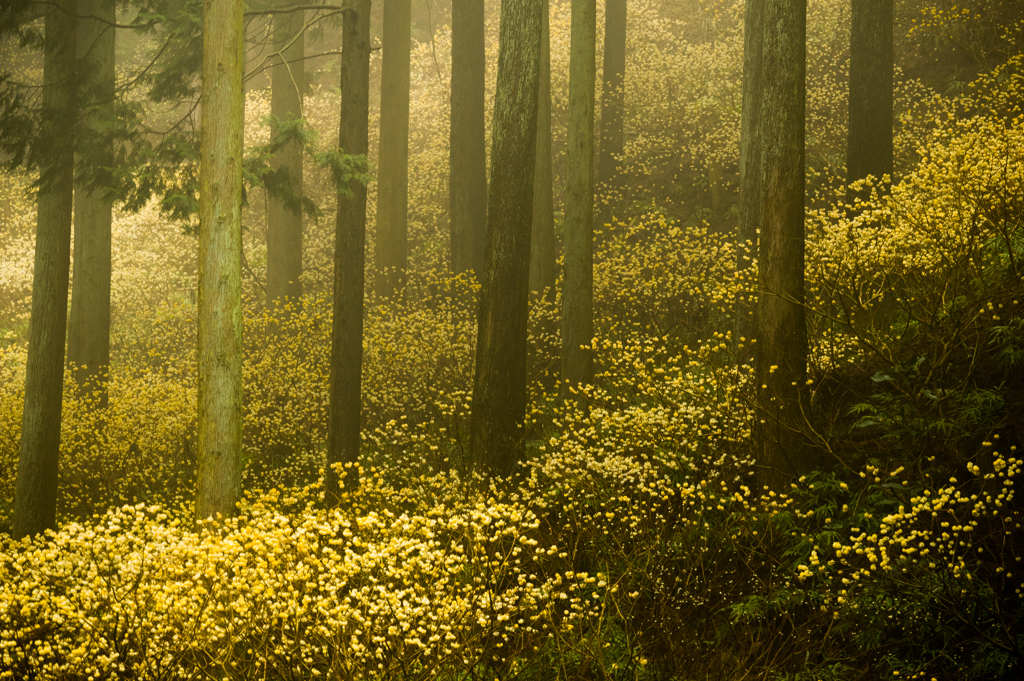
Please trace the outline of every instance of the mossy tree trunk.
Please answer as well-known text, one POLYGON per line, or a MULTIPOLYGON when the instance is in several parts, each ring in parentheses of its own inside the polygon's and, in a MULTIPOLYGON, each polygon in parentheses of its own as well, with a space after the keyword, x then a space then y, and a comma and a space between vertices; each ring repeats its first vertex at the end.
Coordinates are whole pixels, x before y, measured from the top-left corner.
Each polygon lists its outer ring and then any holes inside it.
POLYGON ((893 0, 853 0, 851 21, 847 179, 849 183, 872 176, 879 182, 893 171, 893 84, 894 62, 893 29, 893 0))
POLYGON ((753 267, 758 251, 758 235, 761 224, 761 174, 759 168, 761 154, 760 139, 757 135, 762 99, 763 0, 746 0, 744 24, 744 64, 743 68, 740 155, 740 186, 739 219, 737 238, 737 275, 742 283, 742 293, 737 301, 734 339, 737 349, 737 360, 740 365, 753 366, 756 349, 754 341, 757 333, 756 322, 756 275, 753 267))
POLYGON ((56 0, 44 9, 45 52, 43 72, 41 138, 46 145, 46 165, 41 170, 41 186, 37 200, 37 225, 24 404, 13 517, 13 532, 15 539, 36 534, 56 527, 56 516, 65 341, 69 279, 73 190, 75 105, 76 5, 75 0, 56 0))
POLYGON ((613 217, 610 211, 614 196, 621 190, 619 167, 624 154, 624 93, 626 61, 627 21, 627 0, 606 0, 603 66, 602 100, 600 124, 600 153, 598 157, 597 178, 603 198, 600 210, 601 222, 599 229, 613 217))
MULTIPOLYGON (((355 464, 358 458, 360 439, 362 349, 365 264, 364 259, 366 227, 366 187, 361 181, 350 181, 346 187, 339 187, 334 259, 334 293, 329 394, 328 437, 326 490, 329 504, 336 505, 342 501, 342 489, 357 484, 355 468, 349 469, 343 481, 335 465, 355 464)), ((371 0, 353 0, 344 16, 341 67, 341 88, 342 96, 339 147, 346 154, 366 156, 368 149, 370 30, 371 0)))
POLYGON ((103 119, 111 116, 115 92, 115 11, 113 0, 79 0, 77 10, 80 17, 78 24, 79 103, 84 115, 78 133, 82 154, 76 161, 93 167, 87 175, 96 186, 79 183, 75 190, 74 207, 74 272, 68 333, 67 362, 75 368, 74 377, 81 390, 100 389, 100 407, 107 404, 106 376, 109 365, 112 202, 104 196, 104 170, 113 166, 113 157, 102 133, 103 119))
MULTIPOLYGON (((290 302, 296 306, 301 299, 303 228, 302 212, 298 200, 303 194, 303 151, 300 141, 293 139, 277 152, 270 165, 288 184, 287 198, 271 195, 268 202, 267 229, 267 267, 266 300, 268 307, 280 306, 290 302)), ((295 121, 302 119, 303 95, 305 84, 303 24, 305 14, 302 10, 274 15, 272 32, 274 50, 281 53, 275 57, 271 71, 271 114, 276 120, 295 121)), ((277 123, 271 125, 271 138, 275 139, 280 133, 277 123)), ((294 6, 293 0, 278 0, 281 7, 294 6)))
POLYGON ((755 434, 761 482, 778 489, 817 466, 814 451, 805 438, 807 411, 805 382, 808 345, 804 305, 804 216, 805 70, 806 0, 765 0, 763 5, 762 92, 761 109, 754 126, 760 152, 761 232, 759 246, 758 348, 755 370, 760 412, 755 434))
POLYGON ((244 57, 243 0, 206 0, 204 5, 202 109, 201 113, 198 338, 199 388, 198 421, 198 470, 196 516, 200 521, 217 515, 233 515, 240 495, 242 419, 241 208, 243 135, 243 102, 242 79, 244 57))
POLYGON ((405 285, 408 262, 408 153, 410 97, 411 19, 411 0, 388 0, 383 7, 383 40, 378 190, 376 225, 376 291, 379 298, 390 298, 405 285))
POLYGON ((593 354, 591 348, 593 336, 593 227, 594 205, 594 129, 596 58, 596 0, 572 0, 568 117, 569 121, 567 154, 566 211, 564 237, 564 269, 561 347, 561 386, 563 399, 571 397, 571 388, 593 382, 593 354))
POLYGON ((452 47, 449 208, 450 214, 451 266, 455 274, 472 271, 481 276, 484 259, 484 246, 487 215, 487 188, 485 122, 485 0, 452 0, 452 47))
POLYGON ((523 453, 526 403, 527 337, 530 250, 537 123, 537 108, 543 0, 505 0, 501 7, 498 72, 492 132, 491 173, 487 210, 487 233, 484 266, 482 272, 470 442, 473 463, 487 466, 493 474, 512 474, 523 453))
POLYGON ((531 249, 530 260, 530 290, 536 292, 548 291, 553 300, 557 273, 552 177, 551 99, 550 82, 549 0, 544 0, 537 114, 537 146, 535 166, 531 249))

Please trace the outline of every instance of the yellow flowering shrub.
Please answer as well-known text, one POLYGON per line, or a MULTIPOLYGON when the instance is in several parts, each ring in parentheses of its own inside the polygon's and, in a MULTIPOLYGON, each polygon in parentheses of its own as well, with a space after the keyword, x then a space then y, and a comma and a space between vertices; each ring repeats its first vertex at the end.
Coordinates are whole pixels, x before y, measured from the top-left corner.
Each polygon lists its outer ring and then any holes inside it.
POLYGON ((357 515, 319 510, 273 493, 247 503, 239 517, 194 530, 155 506, 124 506, 87 526, 71 523, 46 537, 17 544, 5 539, 0 557, 0 676, 7 678, 44 677, 227 678, 296 678, 431 677, 441 672, 468 673, 490 667, 515 672, 545 638, 602 616, 605 581, 583 572, 554 571, 558 547, 539 547, 533 536, 539 521, 521 504, 485 501, 455 509, 436 506, 426 515, 395 514, 386 508, 357 515))
MULTIPOLYGON (((975 429, 982 423, 998 423, 1007 408, 997 386, 1011 379, 1020 363, 1019 323, 1024 290, 1021 275, 1021 189, 1024 183, 1024 120, 1011 101, 1021 82, 1015 61, 972 86, 973 96, 957 103, 964 115, 951 116, 917 147, 920 163, 887 193, 872 192, 872 199, 848 207, 840 197, 830 208, 810 212, 806 279, 814 329, 812 345, 814 372, 821 380, 819 405, 831 410, 837 387, 857 403, 855 439, 873 441, 888 449, 897 440, 917 450, 917 458, 936 457, 962 465, 974 445, 975 429)), ((849 415, 834 413, 829 417, 844 421, 849 415)))
POLYGON ((704 338, 709 328, 720 328, 732 314, 735 292, 732 273, 736 263, 733 239, 710 231, 706 224, 700 227, 685 226, 652 210, 624 224, 616 221, 603 237, 595 255, 594 276, 595 317, 625 334, 638 331, 694 341, 704 338))

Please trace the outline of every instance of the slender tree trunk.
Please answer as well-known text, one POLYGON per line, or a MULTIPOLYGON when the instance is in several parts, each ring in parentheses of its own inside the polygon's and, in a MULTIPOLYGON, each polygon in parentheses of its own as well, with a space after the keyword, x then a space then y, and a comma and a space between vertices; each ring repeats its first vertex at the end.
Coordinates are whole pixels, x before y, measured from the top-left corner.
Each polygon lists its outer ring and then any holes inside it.
POLYGON ((456 274, 471 271, 482 277, 488 199, 485 136, 485 0, 452 0, 452 50, 450 160, 450 217, 452 269, 456 274))
POLYGON ((537 145, 534 180, 531 256, 530 261, 530 289, 535 292, 547 290, 553 300, 556 281, 556 247, 554 229, 551 132, 550 55, 549 22, 549 0, 544 0, 543 5, 541 52, 537 114, 537 145))
POLYGON ((598 159, 597 177, 603 196, 599 229, 611 219, 610 207, 611 197, 620 189, 619 166, 624 154, 624 77, 626 65, 627 18, 627 0, 606 0, 605 17, 602 98, 600 136, 600 153, 598 159))
MULTIPOLYGON (((288 300, 297 305, 301 299, 303 229, 301 208, 297 201, 303 192, 303 153, 301 143, 293 139, 278 151, 270 166, 288 182, 291 198, 287 201, 272 195, 269 199, 267 229, 267 282, 266 291, 268 307, 285 304, 288 300)), ((273 23, 273 42, 275 51, 283 52, 271 68, 271 115, 283 121, 300 120, 302 116, 304 81, 304 11, 275 15, 273 23)), ((271 124, 271 138, 276 138, 279 133, 277 124, 271 124)), ((293 0, 279 0, 281 7, 294 5, 293 0)))
POLYGON ((723 209, 723 171, 721 158, 713 158, 708 161, 708 180, 711 197, 711 224, 713 228, 721 229, 720 220, 723 209))
POLYGON ((756 134, 761 151, 762 231, 759 250, 758 356, 755 367, 763 425, 755 429, 762 483, 778 488, 816 467, 814 452, 805 439, 807 338, 804 305, 804 161, 806 0, 765 0, 763 31, 763 98, 756 134))
MULTIPOLYGON (((67 348, 67 364, 76 368, 74 376, 80 390, 100 388, 100 407, 107 405, 106 376, 109 364, 112 203, 103 197, 103 187, 93 190, 81 184, 75 188, 74 209, 74 268, 67 348)), ((104 116, 110 116, 115 92, 115 9, 113 0, 78 0, 78 16, 92 16, 96 18, 78 20, 79 101, 85 114, 79 133, 82 147, 89 156, 83 161, 100 169, 112 167, 114 161, 100 131, 104 116), (94 107, 105 107, 106 111, 99 114, 87 112, 94 107)))
POLYGON ((537 109, 543 0, 506 0, 501 7, 498 72, 493 124, 486 249, 482 273, 473 403, 470 430, 471 453, 474 463, 487 465, 494 474, 511 474, 522 455, 527 394, 526 383, 530 245, 537 124, 537 109))
POLYGON ((46 167, 41 169, 41 188, 38 195, 36 242, 24 405, 13 520, 13 534, 16 539, 56 528, 56 516, 64 357, 69 279, 73 190, 75 93, 76 5, 75 0, 56 0, 45 8, 45 50, 43 78, 41 136, 50 145, 46 167))
POLYGON ((196 517, 200 520, 218 515, 233 515, 240 494, 242 418, 241 213, 243 133, 243 106, 242 85, 244 38, 242 0, 205 0, 201 129, 198 348, 199 379, 198 430, 199 471, 197 484, 196 517))
POLYGON ((405 285, 408 260, 407 214, 408 210, 408 152, 409 130, 411 32, 411 0, 389 0, 385 3, 383 15, 383 41, 377 218, 376 267, 377 273, 376 290, 379 298, 390 298, 405 285))
POLYGON ((743 291, 737 299, 735 341, 737 349, 737 360, 740 365, 753 366, 756 348, 754 341, 757 334, 756 317, 756 272, 753 267, 758 251, 758 234, 761 224, 761 175, 760 170, 761 154, 760 139, 757 134, 763 96, 762 69, 763 33, 763 0, 745 0, 744 63, 742 87, 741 139, 740 144, 740 200, 737 242, 737 275, 743 282, 743 291))
MULTIPOLYGON (((362 349, 365 262, 364 258, 366 223, 366 185, 354 180, 345 187, 339 187, 334 260, 334 294, 329 397, 327 496, 331 506, 340 503, 342 487, 350 488, 358 482, 356 468, 350 468, 343 482, 335 466, 355 464, 358 458, 360 439, 362 349)), ((342 96, 339 147, 344 153, 365 156, 368 150, 370 32, 371 0, 354 0, 344 16, 341 68, 341 88, 342 96)))
MULTIPOLYGON (((878 181, 893 172, 893 82, 894 60, 893 33, 893 0, 853 0, 850 51, 849 122, 847 169, 849 183, 872 176, 878 181)), ((860 192, 859 196, 866 196, 868 192, 860 192)))
POLYGON ((593 223, 594 201, 594 96, 596 73, 596 0, 573 0, 570 54, 569 123, 567 156, 566 209, 564 240, 564 268, 562 323, 561 382, 563 399, 568 398, 572 387, 593 382, 593 356, 591 348, 593 336, 593 223))

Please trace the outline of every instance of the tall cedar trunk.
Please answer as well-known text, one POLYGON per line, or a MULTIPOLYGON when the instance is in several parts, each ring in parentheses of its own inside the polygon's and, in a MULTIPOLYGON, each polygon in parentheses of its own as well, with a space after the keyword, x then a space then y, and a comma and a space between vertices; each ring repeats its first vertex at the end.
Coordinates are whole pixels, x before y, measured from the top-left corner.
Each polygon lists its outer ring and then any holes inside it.
POLYGON ((408 211, 408 153, 409 131, 411 31, 411 0, 389 0, 384 4, 378 191, 376 235, 376 292, 380 298, 392 297, 397 290, 404 287, 408 261, 407 215, 408 211))
MULTIPOLYGON (((269 199, 267 227, 267 277, 266 294, 268 306, 281 305, 291 300, 296 305, 301 299, 303 229, 301 209, 297 201, 303 192, 303 156, 301 142, 293 139, 277 152, 270 165, 289 185, 291 197, 288 201, 272 195, 269 199)), ((276 58, 271 70, 271 115, 282 121, 302 119, 302 95, 305 85, 304 62, 303 11, 275 15, 273 25, 274 50, 283 53, 276 58)), ((271 138, 278 137, 278 126, 272 123, 271 138)), ((293 0, 280 0, 280 6, 293 6, 293 0)))
POLYGON ((198 417, 198 449, 199 463, 196 504, 196 519, 233 514, 240 494, 242 418, 241 213, 243 133, 243 106, 242 83, 244 38, 242 0, 205 0, 203 18, 203 69, 201 125, 198 338, 199 392, 198 417))
POLYGON ((535 292, 548 291, 553 298, 556 279, 556 246, 555 241, 552 175, 551 119, 549 15, 549 0, 544 0, 543 5, 541 53, 537 114, 537 146, 534 177, 532 232, 530 263, 530 289, 535 292))
POLYGON ((572 8, 568 115, 569 119, 566 185, 566 210, 564 240, 564 269, 562 322, 561 373, 562 398, 568 397, 572 387, 593 382, 593 355, 591 348, 593 336, 593 225, 594 203, 594 123, 596 64, 596 0, 572 0, 572 8))
POLYGON ((600 153, 598 159, 597 177, 604 199, 600 210, 602 226, 612 218, 610 210, 611 196, 619 189, 619 165, 624 154, 624 77, 626 65, 627 16, 627 0, 605 0, 605 20, 602 97, 600 136, 600 153))
MULTIPOLYGON (((334 294, 329 398, 327 495, 331 505, 339 504, 342 484, 335 464, 354 464, 358 458, 360 439, 361 387, 366 215, 366 186, 358 181, 350 181, 347 187, 339 187, 334 260, 334 294)), ((341 88, 342 96, 339 147, 346 154, 366 156, 368 149, 370 27, 371 0, 354 0, 344 17, 341 65, 341 88)), ((356 471, 353 467, 343 481, 346 488, 356 484, 356 471)))
POLYGON ((745 0, 744 61, 742 88, 742 100, 740 154, 740 199, 737 241, 737 276, 743 280, 743 292, 737 302, 736 325, 734 338, 737 348, 737 359, 740 365, 753 365, 756 348, 754 341, 757 333, 756 320, 756 275, 752 265, 758 251, 758 234, 761 224, 761 176, 759 168, 761 156, 760 139, 757 134, 757 126, 760 116, 762 101, 763 0, 745 0))
MULTIPOLYGON (((80 184, 75 190, 74 207, 74 267, 67 347, 67 363, 77 368, 74 375, 80 389, 100 389, 100 406, 105 408, 107 401, 106 378, 109 362, 112 202, 102 197, 103 188, 93 191, 80 184)), ((99 126, 115 99, 115 13, 113 0, 78 0, 78 11, 80 18, 78 24, 79 103, 86 114, 78 133, 83 147, 91 156, 84 162, 99 169, 109 168, 114 164, 109 147, 104 144, 99 126), (88 114, 91 107, 107 107, 106 114, 88 114)))
POLYGON ((850 51, 849 125, 847 165, 849 183, 872 176, 877 180, 893 172, 893 82, 894 60, 893 33, 893 0, 853 0, 850 51))
POLYGON ((481 277, 484 261, 484 247, 487 212, 487 190, 485 120, 485 0, 452 0, 452 55, 450 143, 450 221, 452 270, 456 273, 472 271, 481 277))
POLYGON ((491 172, 487 211, 487 234, 484 266, 482 273, 470 443, 474 463, 487 465, 493 473, 502 475, 512 473, 523 452, 523 425, 526 410, 527 332, 530 246, 537 122, 537 108, 543 0, 507 0, 501 4, 498 69, 492 133, 491 172))
POLYGON ((14 538, 37 534, 56 527, 56 515, 65 340, 69 278, 73 188, 73 137, 75 105, 76 0, 56 0, 44 9, 46 46, 43 77, 41 135, 44 142, 50 144, 46 167, 41 170, 41 188, 38 195, 36 241, 24 404, 13 521, 14 538))
POLYGON ((762 109, 754 129, 761 150, 759 167, 762 196, 762 229, 759 252, 758 352, 755 367, 762 423, 756 430, 761 483, 779 488, 816 467, 813 452, 805 440, 807 339, 804 306, 804 161, 806 0, 764 0, 762 109))

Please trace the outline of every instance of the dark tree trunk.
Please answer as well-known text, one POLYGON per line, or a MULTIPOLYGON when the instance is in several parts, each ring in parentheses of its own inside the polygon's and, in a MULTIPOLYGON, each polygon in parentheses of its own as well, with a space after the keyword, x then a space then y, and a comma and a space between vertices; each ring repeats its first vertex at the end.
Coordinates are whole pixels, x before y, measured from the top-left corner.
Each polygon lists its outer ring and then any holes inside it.
MULTIPOLYGON (((358 458, 360 439, 362 348, 365 262, 366 202, 366 186, 357 180, 339 188, 334 261, 334 293, 330 380, 326 493, 331 506, 340 503, 343 486, 350 489, 358 482, 356 468, 349 468, 343 482, 335 466, 355 464, 358 458)), ((371 0, 354 0, 344 16, 341 67, 341 88, 342 96, 339 147, 346 154, 366 156, 368 149, 370 26, 371 0)))
POLYGON ((75 94, 76 4, 74 0, 56 0, 45 8, 45 52, 43 77, 41 135, 50 145, 46 166, 41 169, 41 187, 38 197, 36 241, 24 404, 13 520, 13 534, 16 539, 56 528, 56 515, 65 340, 68 298, 73 191, 75 94))
POLYGON ((610 219, 610 198, 619 188, 619 165, 624 154, 624 77, 626 64, 627 14, 627 0, 606 0, 603 67, 602 102, 600 123, 600 153, 598 159, 597 178, 604 198, 601 209, 602 223, 610 219))
POLYGON ((542 20, 542 34, 537 115, 537 146, 534 176, 534 186, 530 272, 530 289, 535 292, 547 291, 553 300, 556 280, 556 247, 554 229, 554 218, 552 174, 550 68, 549 21, 549 0, 544 0, 544 12, 542 20))
POLYGON ((753 365, 756 348, 754 341, 757 333, 756 318, 756 275, 752 266, 758 252, 758 231, 761 225, 761 175, 759 167, 761 160, 760 139, 757 134, 763 97, 762 68, 763 32, 763 0, 745 0, 744 65, 743 70, 740 157, 740 199, 737 244, 737 275, 743 279, 743 291, 737 300, 735 338, 739 365, 753 365))
MULTIPOLYGON (((266 297, 268 307, 290 303, 297 305, 301 299, 303 229, 302 212, 297 200, 303 194, 303 150, 299 140, 292 140, 279 150, 271 162, 271 167, 286 178, 291 196, 289 200, 271 195, 268 202, 267 231, 267 274, 266 297)), ((271 113, 277 119, 284 121, 301 120, 305 84, 303 23, 304 11, 275 15, 273 25, 273 38, 274 50, 283 53, 274 60, 271 70, 271 113)), ((272 140, 278 136, 278 128, 275 123, 270 131, 272 140)), ((280 0, 281 7, 294 5, 292 0, 280 0)))
POLYGON ((383 43, 379 156, 378 193, 376 224, 376 291, 379 298, 389 298, 405 285, 408 255, 407 215, 408 211, 408 153, 410 94, 411 0, 387 0, 383 13, 383 43))
POLYGON ((893 30, 893 0, 853 0, 850 51, 849 124, 847 167, 847 183, 873 176, 879 182, 893 171, 893 83, 894 61, 893 30))
MULTIPOLYGON (((107 405, 106 377, 109 363, 112 202, 103 196, 104 188, 100 185, 102 169, 112 167, 113 161, 109 147, 104 142, 101 126, 103 114, 86 114, 79 129, 80 145, 90 157, 77 159, 100 170, 88 173, 97 184, 95 190, 81 184, 75 188, 74 211, 74 272, 67 344, 67 361, 75 370, 74 376, 80 390, 100 389, 100 408, 107 405)), ((109 108, 113 104, 115 91, 115 15, 113 0, 78 0, 78 15, 96 17, 78 20, 79 101, 83 112, 95 107, 109 108)))
POLYGON ((242 418, 241 207, 244 109, 242 83, 244 56, 243 0, 210 0, 205 7, 203 21, 203 74, 201 128, 199 275, 198 318, 198 363, 199 367, 197 519, 233 515, 240 497, 242 418))
POLYGON ((596 73, 596 0, 572 0, 569 101, 568 106, 569 123, 567 156, 566 211, 564 238, 564 269, 561 347, 561 386, 563 399, 571 397, 570 388, 593 382, 593 354, 591 348, 593 336, 593 223, 594 201, 594 97, 596 73))
POLYGON ((506 0, 501 7, 498 71, 492 134, 491 171, 487 211, 488 220, 484 267, 482 271, 472 415, 470 430, 471 452, 474 463, 488 466, 491 472, 501 475, 512 473, 522 455, 526 404, 527 334, 531 224, 533 201, 533 178, 536 150, 537 108, 543 0, 506 0))
POLYGON ((450 196, 451 266, 454 273, 474 271, 480 278, 484 260, 484 239, 487 215, 487 188, 485 124, 485 0, 452 0, 452 50, 450 160, 450 196))
POLYGON ((762 423, 756 429, 761 482, 777 489, 816 467, 814 452, 805 439, 807 338, 804 306, 804 165, 806 0, 765 0, 763 27, 763 97, 755 134, 761 151, 759 165, 762 200, 762 230, 759 248, 758 352, 755 366, 762 423))

